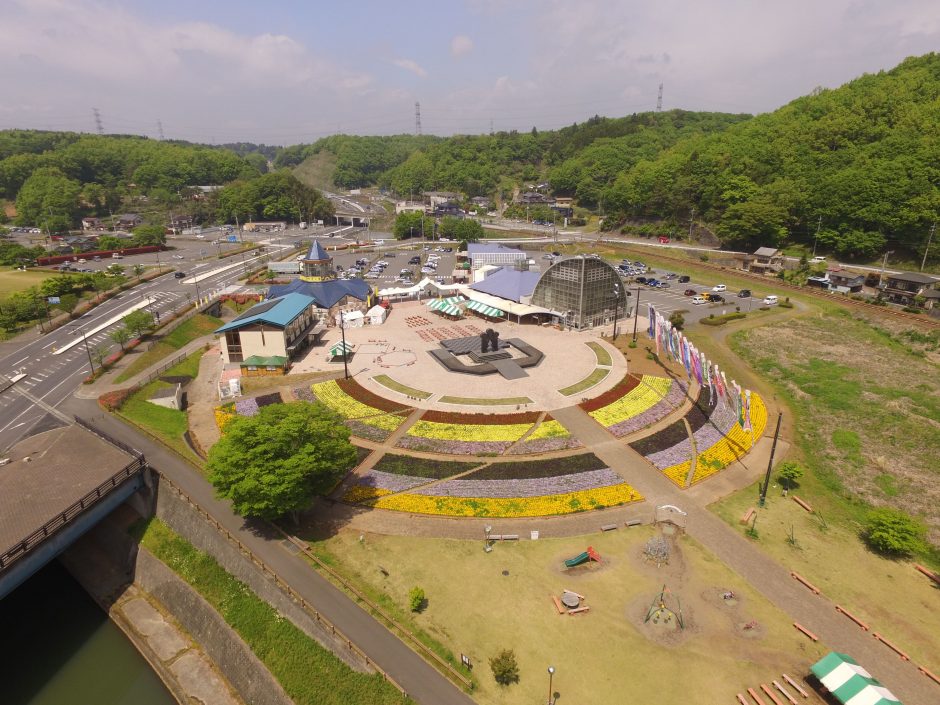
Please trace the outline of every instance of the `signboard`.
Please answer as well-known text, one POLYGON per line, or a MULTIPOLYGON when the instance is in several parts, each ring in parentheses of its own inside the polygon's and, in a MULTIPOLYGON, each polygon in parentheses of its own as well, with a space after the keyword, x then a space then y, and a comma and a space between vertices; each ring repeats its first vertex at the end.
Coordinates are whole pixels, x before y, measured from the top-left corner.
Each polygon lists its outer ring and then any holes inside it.
POLYGON ((237 236, 233 234, 227 236, 228 243, 229 242, 237 242, 237 236))
POLYGON ((50 304, 60 304, 61 302, 60 297, 56 296, 49 296, 51 297, 47 297, 47 302, 50 304))

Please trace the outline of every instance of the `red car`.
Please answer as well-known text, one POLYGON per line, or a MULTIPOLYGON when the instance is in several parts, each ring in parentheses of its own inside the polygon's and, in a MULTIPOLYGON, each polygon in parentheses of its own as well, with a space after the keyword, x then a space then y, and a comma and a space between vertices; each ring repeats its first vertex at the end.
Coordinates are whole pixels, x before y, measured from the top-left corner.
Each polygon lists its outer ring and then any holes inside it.
POLYGON ((692 289, 687 289, 683 292, 685 296, 694 296, 698 294, 698 292, 692 289))

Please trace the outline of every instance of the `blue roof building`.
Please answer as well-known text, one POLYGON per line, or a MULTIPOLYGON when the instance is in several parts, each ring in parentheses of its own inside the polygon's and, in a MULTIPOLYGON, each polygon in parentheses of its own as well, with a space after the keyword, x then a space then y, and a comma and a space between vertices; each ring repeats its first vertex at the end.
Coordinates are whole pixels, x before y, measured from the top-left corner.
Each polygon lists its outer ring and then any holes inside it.
POLYGON ((370 306, 373 293, 371 286, 362 279, 353 278, 351 279, 335 279, 323 281, 306 281, 302 279, 297 279, 285 285, 274 285, 269 288, 267 298, 281 297, 293 293, 300 294, 312 298, 318 307, 324 309, 330 309, 339 304, 348 303, 348 299, 356 299, 370 306))
POLYGON ((509 247, 496 243, 468 243, 467 254, 471 262, 471 269, 475 270, 486 265, 493 265, 497 266, 508 265, 512 266, 516 261, 528 259, 526 253, 519 249, 509 247))
POLYGON ((541 275, 539 272, 502 267, 488 275, 485 279, 470 285, 471 289, 516 302, 528 302, 541 275))
POLYGON ((327 280, 331 280, 335 278, 335 272, 333 268, 333 259, 328 254, 321 244, 317 240, 313 240, 305 257, 301 262, 302 268, 301 279, 305 281, 316 282, 327 280))
POLYGON ((317 302, 312 297, 293 292, 285 295, 265 300, 246 311, 233 320, 218 328, 215 332, 221 334, 220 343, 223 357, 226 362, 239 363, 251 357, 271 358, 277 356, 292 358, 311 343, 324 329, 317 314, 317 302))

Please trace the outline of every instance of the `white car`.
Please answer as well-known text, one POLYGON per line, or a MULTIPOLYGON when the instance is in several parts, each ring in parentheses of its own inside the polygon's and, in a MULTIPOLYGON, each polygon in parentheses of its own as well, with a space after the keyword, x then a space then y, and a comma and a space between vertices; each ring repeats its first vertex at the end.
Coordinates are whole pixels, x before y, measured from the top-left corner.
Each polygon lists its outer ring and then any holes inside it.
POLYGON ((778 297, 775 295, 769 295, 763 299, 763 304, 767 306, 776 305, 778 304, 778 297))
POLYGON ((722 284, 718 284, 718 285, 713 286, 712 291, 717 293, 724 292, 725 292, 727 288, 726 285, 722 284))
POLYGON ((707 302, 707 300, 703 297, 699 295, 692 297, 691 302, 696 305, 708 303, 707 302))
POLYGON ((810 265, 811 264, 824 263, 826 262, 826 257, 822 256, 815 256, 809 260, 810 265))

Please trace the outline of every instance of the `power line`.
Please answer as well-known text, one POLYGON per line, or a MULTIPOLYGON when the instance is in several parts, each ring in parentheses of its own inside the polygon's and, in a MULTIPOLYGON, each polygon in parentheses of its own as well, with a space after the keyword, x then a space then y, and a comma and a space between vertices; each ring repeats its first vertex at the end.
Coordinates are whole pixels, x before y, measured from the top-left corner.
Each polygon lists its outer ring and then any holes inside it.
POLYGON ((415 134, 419 136, 422 134, 421 118, 420 111, 420 102, 416 101, 415 104, 415 134))

